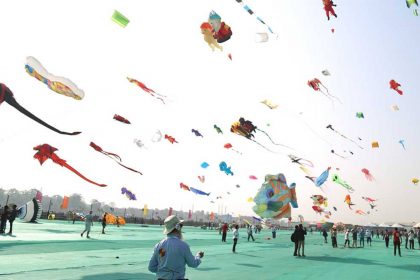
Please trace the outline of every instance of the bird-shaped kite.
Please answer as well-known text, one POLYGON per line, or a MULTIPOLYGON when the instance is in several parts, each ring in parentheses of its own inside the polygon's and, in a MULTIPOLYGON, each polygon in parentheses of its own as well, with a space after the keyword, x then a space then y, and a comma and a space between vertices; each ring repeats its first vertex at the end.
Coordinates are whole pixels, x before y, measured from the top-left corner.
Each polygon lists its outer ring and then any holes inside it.
POLYGON ((219 128, 221 127, 218 127, 215 123, 214 127, 218 134, 223 134, 223 131, 219 128))
POLYGON ((191 130, 193 134, 194 133, 197 137, 203 137, 203 135, 197 130, 193 129, 191 130))
POLYGON ((59 165, 68 169, 76 174, 83 179, 87 181, 100 187, 104 187, 108 186, 104 184, 99 184, 95 182, 90 180, 84 176, 70 165, 66 163, 66 161, 57 156, 55 153, 58 149, 47 144, 42 144, 44 145, 39 145, 33 148, 33 149, 38 151, 34 156, 35 159, 38 159, 41 165, 48 159, 50 159, 55 163, 59 165))
POLYGON ((403 95, 403 91, 398 88, 402 85, 400 84, 394 80, 390 80, 389 85, 390 83, 390 88, 396 91, 399 95, 403 95))
POLYGON ((65 132, 61 131, 45 122, 34 115, 21 106, 16 100, 12 92, 7 86, 2 83, 0 83, 0 105, 4 102, 8 103, 8 104, 16 109, 20 112, 42 125, 60 134, 67 135, 77 135, 81 133, 82 132, 71 132, 73 133, 65 132))
POLYGON ((164 138, 168 140, 171 144, 178 143, 175 138, 166 134, 165 134, 164 138))

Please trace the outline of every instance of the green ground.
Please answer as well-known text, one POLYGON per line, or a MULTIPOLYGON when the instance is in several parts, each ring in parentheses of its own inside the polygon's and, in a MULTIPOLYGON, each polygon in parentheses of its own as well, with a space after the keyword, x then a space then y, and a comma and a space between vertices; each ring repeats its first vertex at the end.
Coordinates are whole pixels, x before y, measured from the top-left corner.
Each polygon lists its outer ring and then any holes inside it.
MULTIPOLYGON (((267 280, 272 279, 397 279, 420 279, 420 250, 411 251, 402 248, 402 258, 393 256, 392 248, 386 249, 383 240, 374 238, 372 247, 356 249, 342 249, 343 237, 339 237, 339 249, 333 249, 330 243, 324 244, 320 233, 308 234, 306 242, 306 258, 292 257, 293 250, 289 232, 279 231, 276 240, 266 240, 272 233, 267 231, 256 234, 256 242, 247 242, 245 229, 240 229, 240 240, 237 247, 237 254, 231 253, 232 239, 229 231, 227 243, 222 244, 218 232, 196 228, 184 227, 184 237, 191 247, 193 253, 200 250, 206 251, 203 262, 198 269, 187 269, 187 278, 192 279, 210 280, 247 279, 267 280)), ((155 279, 154 275, 148 272, 147 268, 153 247, 163 236, 160 226, 141 227, 137 225, 130 225, 122 227, 108 226, 106 235, 100 235, 100 225, 96 223, 91 234, 92 239, 81 238, 80 233, 85 225, 80 221, 74 225, 66 222, 53 222, 42 220, 40 224, 28 224, 17 222, 15 226, 15 236, 0 236, 0 279, 24 280, 47 279, 111 280, 143 279, 155 279)))

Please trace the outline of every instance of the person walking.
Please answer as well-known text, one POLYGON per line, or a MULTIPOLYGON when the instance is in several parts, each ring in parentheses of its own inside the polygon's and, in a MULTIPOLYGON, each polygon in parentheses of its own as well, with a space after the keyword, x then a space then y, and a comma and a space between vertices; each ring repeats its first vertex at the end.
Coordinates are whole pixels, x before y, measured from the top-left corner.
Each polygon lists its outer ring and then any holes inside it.
POLYGON ((186 265, 190 267, 195 268, 201 264, 201 260, 204 256, 204 252, 200 251, 194 257, 192 254, 189 246, 183 239, 182 231, 181 230, 183 226, 182 221, 177 218, 174 214, 166 218, 164 222, 164 234, 167 236, 155 245, 152 256, 149 262, 148 269, 151 272, 156 274, 157 279, 185 279, 186 265))
POLYGON ((352 231, 353 242, 352 245, 353 248, 357 248, 357 228, 354 228, 352 231))
POLYGON ((401 234, 404 236, 405 240, 405 248, 408 249, 408 245, 409 235, 407 230, 405 229, 404 228, 404 233, 401 234))
POLYGON ((394 251, 394 256, 396 256, 396 250, 398 249, 399 256, 401 257, 401 251, 400 247, 401 243, 401 236, 399 230, 398 232, 398 228, 395 228, 393 234, 394 251))
POLYGON ((228 225, 227 223, 223 223, 222 228, 221 226, 222 234, 222 242, 226 242, 226 238, 228 229, 228 225))
POLYGON ((333 248, 337 248, 338 247, 337 244, 337 229, 335 228, 333 228, 331 232, 331 234, 332 244, 333 248))
POLYGON ((367 239, 366 242, 367 240, 367 245, 371 246, 372 238, 371 240, 372 236, 372 233, 368 228, 365 233, 366 239, 367 239))
POLYGON ((233 235, 233 243, 234 241, 232 251, 234 253, 236 253, 236 246, 238 241, 239 235, 239 226, 237 225, 234 226, 233 235))
POLYGON ((72 221, 74 225, 75 223, 77 216, 76 212, 73 211, 72 214, 72 221))
POLYGON ((10 211, 8 216, 9 224, 10 225, 8 235, 12 235, 13 223, 15 221, 17 214, 17 207, 15 204, 12 206, 12 210, 10 211))
POLYGON ((359 232, 359 246, 364 248, 365 232, 365 231, 362 227, 359 232))
POLYGON ((91 226, 93 226, 93 220, 92 211, 90 211, 85 217, 85 230, 81 233, 81 237, 83 237, 84 233, 87 232, 87 234, 86 238, 90 238, 89 234, 91 230, 91 226))
POLYGON ((390 233, 389 234, 388 230, 386 230, 383 238, 384 238, 386 246, 387 249, 389 247, 390 233))
POLYGON ((348 229, 347 228, 345 233, 344 237, 345 235, 345 240, 344 247, 346 247, 346 244, 350 249, 350 243, 349 238, 350 230, 348 229))
POLYGON ((249 239, 252 238, 253 243, 255 240, 253 236, 253 231, 252 226, 249 225, 247 229, 248 239, 247 237, 249 243, 249 239))
POLYGON ((306 229, 303 228, 302 224, 299 224, 298 229, 297 235, 298 243, 298 256, 301 257, 299 256, 305 257, 304 251, 304 247, 305 235, 307 234, 306 229), (302 253, 302 254, 299 253, 303 252, 302 253))
POLYGON ((108 212, 105 212, 102 218, 101 225, 102 223, 102 234, 105 234, 106 220, 108 214, 106 213, 108 212))
POLYGON ((326 229, 324 228, 322 232, 322 234, 324 238, 324 243, 327 243, 327 239, 328 235, 326 229))
POLYGON ((408 238, 409 240, 409 249, 413 249, 414 251, 414 241, 415 235, 413 230, 410 230, 408 238))
POLYGON ((272 238, 275 239, 276 237, 276 230, 277 230, 275 226, 274 225, 271 227, 272 231, 272 238))

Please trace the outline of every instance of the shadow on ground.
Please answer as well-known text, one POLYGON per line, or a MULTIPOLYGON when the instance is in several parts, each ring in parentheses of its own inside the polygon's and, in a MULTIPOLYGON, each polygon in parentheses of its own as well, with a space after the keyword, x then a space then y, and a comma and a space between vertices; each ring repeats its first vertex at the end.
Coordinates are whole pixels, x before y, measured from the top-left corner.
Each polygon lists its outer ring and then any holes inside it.
POLYGON ((81 280, 135 280, 133 279, 138 280, 138 279, 145 280, 152 280, 156 279, 155 275, 151 274, 139 273, 108 273, 106 274, 102 274, 88 275, 81 278, 81 280))
POLYGON ((333 257, 329 256, 307 256, 299 259, 314 261, 327 262, 343 263, 350 264, 372 265, 383 265, 380 263, 365 259, 348 257, 344 258, 333 257))

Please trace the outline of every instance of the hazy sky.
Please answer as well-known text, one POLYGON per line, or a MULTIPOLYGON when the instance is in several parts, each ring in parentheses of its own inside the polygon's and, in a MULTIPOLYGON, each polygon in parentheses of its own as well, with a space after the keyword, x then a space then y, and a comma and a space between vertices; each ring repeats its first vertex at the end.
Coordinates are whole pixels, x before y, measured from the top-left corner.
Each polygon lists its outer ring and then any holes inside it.
POLYGON ((338 17, 327 21, 321 0, 299 1, 245 1, 275 32, 266 43, 255 43, 255 33, 268 32, 266 26, 250 15, 235 0, 135 1, 8 1, 1 4, 0 31, 3 43, 0 52, 0 79, 13 91, 18 102, 39 117, 63 131, 83 131, 77 136, 60 135, 36 123, 4 102, 0 107, 0 188, 38 188, 50 195, 80 193, 88 200, 113 201, 119 206, 159 208, 172 207, 177 210, 197 209, 217 212, 221 205, 234 214, 253 215, 252 206, 246 199, 254 196, 267 174, 284 173, 289 183, 296 182, 299 208, 292 211, 295 219, 300 213, 307 220, 322 219, 312 209, 311 194, 325 194, 328 198, 333 221, 359 223, 397 221, 420 221, 416 207, 420 189, 411 183, 412 177, 420 177, 419 118, 420 21, 406 5, 404 0, 335 1, 338 17), (68 78, 85 91, 85 98, 79 101, 57 94, 25 72, 26 56, 36 57, 50 73, 68 78), (324 193, 307 179, 302 171, 287 158, 289 153, 311 160, 315 166, 311 171, 318 177, 328 166, 357 191, 351 195, 355 205, 352 212, 343 201, 347 190, 329 180, 324 193), (233 37, 223 44, 224 50, 212 52, 201 36, 200 24, 208 19, 210 10, 215 10, 232 29, 233 37), (100 189, 49 160, 42 166, 33 158, 35 146, 45 143, 58 148, 57 154, 90 179, 109 185, 100 189), (259 128, 267 131, 274 141, 291 146, 293 151, 273 145, 263 133, 257 132, 254 138, 277 153, 270 153, 251 141, 230 132, 230 125, 241 117, 251 120, 259 128), (124 169, 89 146, 91 140, 107 151, 121 155, 124 164, 144 172, 142 176, 124 169), (317 76, 342 103, 332 101, 307 86, 307 81, 317 76), (166 106, 126 80, 128 75, 169 98, 166 106), (354 214, 355 208, 367 212, 370 208, 361 196, 378 199, 376 211, 365 217, 354 214), (154 143, 150 140, 157 129, 176 138, 179 144, 171 144, 166 140, 154 143), (115 8, 131 20, 124 29, 110 19, 115 8), (210 197, 194 195, 179 188, 181 182, 210 193, 210 197), (325 128, 329 124, 343 134, 360 142, 364 150, 325 128), (218 169, 220 161, 226 161, 236 175, 228 176, 218 169), (130 201, 119 192, 125 186, 137 195, 138 201, 130 201), (388 87, 392 78, 402 85, 403 97, 388 87), (273 111, 259 102, 268 98, 280 106, 273 111), (365 179, 361 168, 368 168, 376 179, 372 183, 365 179), (122 115, 133 123, 128 125, 113 120, 114 114, 122 115), (222 147, 230 142, 242 155, 222 147), (140 138, 147 148, 138 148, 133 141, 140 138), (350 158, 342 159, 330 153, 331 149, 350 158), (222 136, 213 129, 215 123, 225 132, 222 136), (371 149, 371 141, 379 141, 379 149, 371 149), (355 112, 364 112, 365 119, 356 119, 355 112), (190 131, 198 129, 205 137, 197 137, 190 131), (199 183, 197 175, 205 175, 206 183, 199 183), (320 74, 323 69, 329 69, 331 77, 320 74), (211 165, 206 169, 199 167, 204 160, 211 165), (400 111, 390 109, 393 104, 399 105, 400 111), (406 150, 397 142, 405 139, 406 150), (256 176, 259 180, 249 180, 250 175, 256 176))

